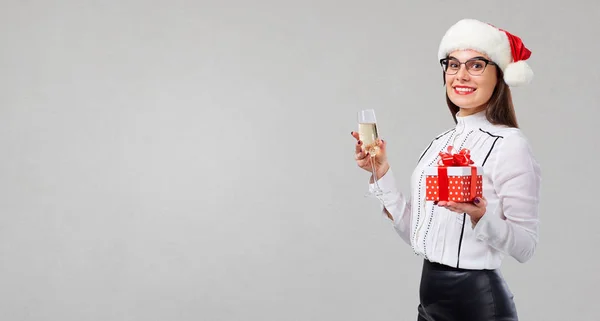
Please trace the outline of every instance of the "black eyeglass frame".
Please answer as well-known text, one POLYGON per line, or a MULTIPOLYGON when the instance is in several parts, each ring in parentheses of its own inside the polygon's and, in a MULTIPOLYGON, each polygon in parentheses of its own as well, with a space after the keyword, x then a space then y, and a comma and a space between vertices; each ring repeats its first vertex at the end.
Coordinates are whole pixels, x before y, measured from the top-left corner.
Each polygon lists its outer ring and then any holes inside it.
POLYGON ((461 62, 457 59, 453 57, 448 57, 444 58, 442 58, 439 62, 442 68, 443 72, 449 75, 453 75, 457 74, 460 69, 461 65, 463 65, 464 64, 467 71, 470 75, 474 76, 478 76, 482 75, 485 71, 487 65, 497 65, 497 64, 483 57, 475 57, 471 58, 464 62, 461 62), (480 74, 472 74, 466 66, 467 62, 468 63, 472 61, 483 61, 485 64, 483 69, 480 74), (455 61, 459 64, 459 68, 457 69, 455 73, 449 73, 447 68, 444 68, 444 62, 446 62, 446 67, 450 60, 454 60, 455 61))

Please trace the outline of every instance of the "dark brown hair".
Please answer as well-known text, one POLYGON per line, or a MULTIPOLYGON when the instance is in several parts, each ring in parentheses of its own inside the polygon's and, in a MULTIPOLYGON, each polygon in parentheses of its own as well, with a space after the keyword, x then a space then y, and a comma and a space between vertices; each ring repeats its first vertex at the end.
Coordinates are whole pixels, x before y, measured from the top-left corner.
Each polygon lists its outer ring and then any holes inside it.
MULTIPOLYGON (((504 125, 511 127, 519 128, 514 108, 510 87, 505 82, 503 78, 503 73, 500 68, 496 68, 497 74, 497 83, 493 93, 488 102, 488 105, 486 109, 486 118, 493 124, 504 125)), ((451 114, 455 122, 457 122, 456 115, 460 109, 460 108, 453 103, 449 98, 446 91, 446 101, 451 114)), ((445 79, 445 75, 442 71, 444 85, 446 85, 445 79)))

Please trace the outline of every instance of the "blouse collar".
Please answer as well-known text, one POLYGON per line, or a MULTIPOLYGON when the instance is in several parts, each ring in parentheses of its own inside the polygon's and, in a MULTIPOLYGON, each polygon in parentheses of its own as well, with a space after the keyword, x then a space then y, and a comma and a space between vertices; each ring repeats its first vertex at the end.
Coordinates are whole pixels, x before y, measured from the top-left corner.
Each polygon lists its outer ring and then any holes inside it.
POLYGON ((486 114, 486 110, 484 110, 470 115, 464 116, 460 116, 460 111, 456 113, 457 128, 467 128, 471 129, 480 128, 488 128, 494 125, 487 120, 486 114))

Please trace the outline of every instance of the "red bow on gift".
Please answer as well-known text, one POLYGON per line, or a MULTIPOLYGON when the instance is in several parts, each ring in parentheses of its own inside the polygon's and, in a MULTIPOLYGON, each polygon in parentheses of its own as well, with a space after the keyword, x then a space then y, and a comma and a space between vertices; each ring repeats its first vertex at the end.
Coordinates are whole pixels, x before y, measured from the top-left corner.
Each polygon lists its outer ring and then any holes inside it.
POLYGON ((438 163, 439 166, 468 166, 475 163, 470 159, 470 149, 462 149, 457 153, 452 154, 453 146, 448 146, 447 152, 440 152, 439 154, 441 158, 438 163))

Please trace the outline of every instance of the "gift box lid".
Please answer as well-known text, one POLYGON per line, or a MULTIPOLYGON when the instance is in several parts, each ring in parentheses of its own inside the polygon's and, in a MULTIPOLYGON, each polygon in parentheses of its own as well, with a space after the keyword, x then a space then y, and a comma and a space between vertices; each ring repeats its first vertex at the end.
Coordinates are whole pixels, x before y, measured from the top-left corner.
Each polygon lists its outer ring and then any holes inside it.
MULTIPOLYGON (((445 168, 447 168, 447 172, 449 176, 467 176, 471 175, 471 167, 475 167, 477 170, 477 175, 483 175, 483 167, 479 166, 449 166, 445 168)), ((425 168, 425 175, 432 176, 438 176, 438 170, 439 166, 430 166, 425 168)))

